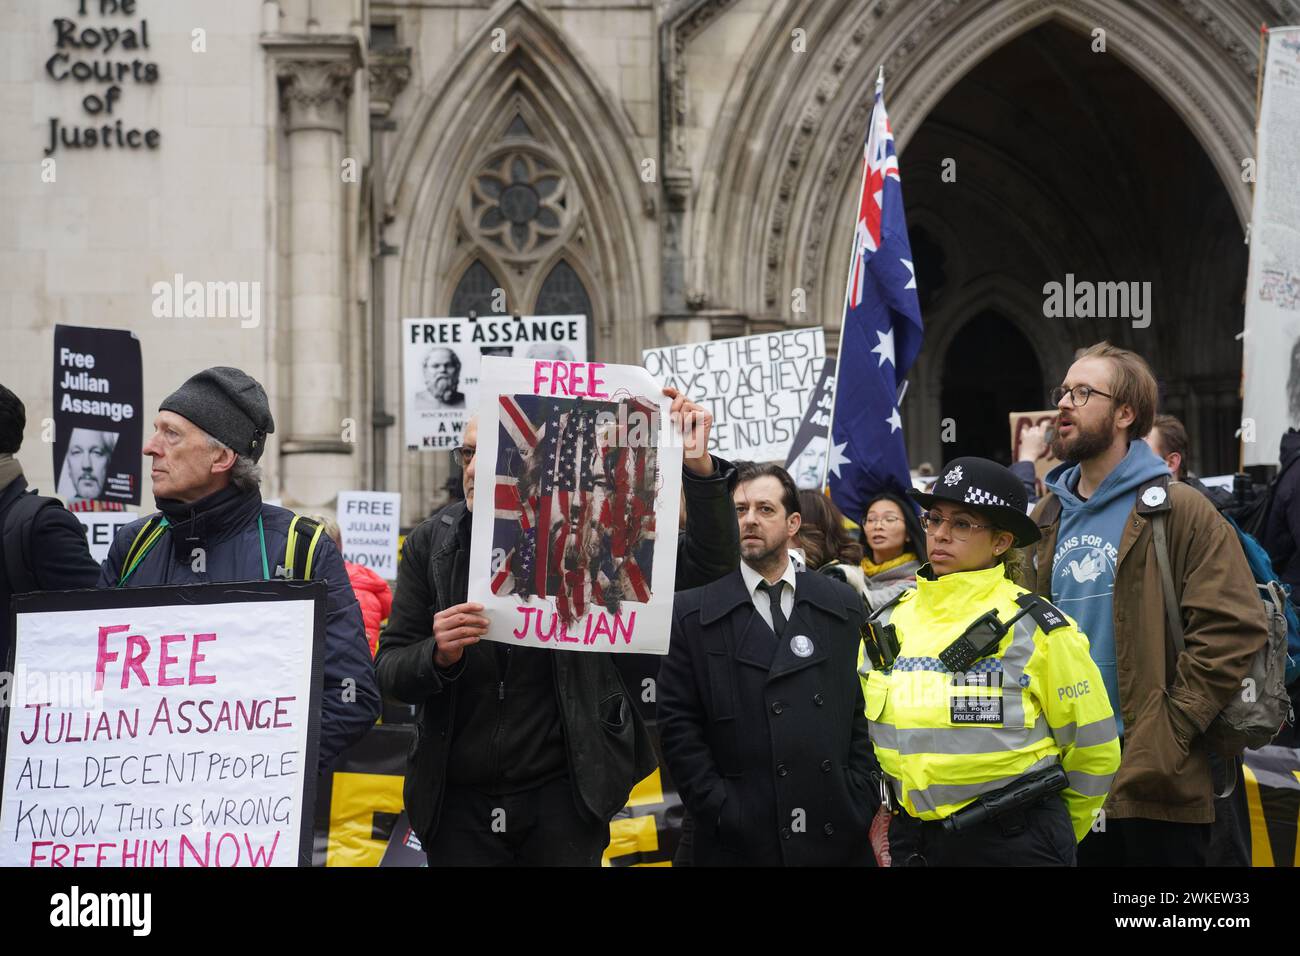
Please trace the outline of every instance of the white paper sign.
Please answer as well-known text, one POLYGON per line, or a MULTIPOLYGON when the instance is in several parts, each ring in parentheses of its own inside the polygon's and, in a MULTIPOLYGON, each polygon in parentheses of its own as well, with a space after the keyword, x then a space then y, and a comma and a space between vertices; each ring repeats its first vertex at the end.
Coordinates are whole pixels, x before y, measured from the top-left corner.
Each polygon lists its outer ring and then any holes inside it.
POLYGON ((1258 162, 1250 234, 1249 263, 1245 310, 1243 423, 1240 431, 1244 466, 1278 463, 1279 441, 1288 428, 1300 426, 1300 147, 1300 27, 1270 28, 1257 135, 1258 162))
POLYGON ((818 327, 644 350, 643 363, 654 379, 665 387, 673 387, 712 412, 713 423, 710 435, 710 451, 726 458, 785 463, 820 378, 825 360, 824 331, 818 327))
POLYGON ((486 638, 510 644, 570 650, 667 654, 673 601, 683 452, 679 435, 668 414, 670 403, 644 369, 633 366, 485 358, 482 365, 469 600, 483 604, 491 625, 486 638))
POLYGON ((337 510, 345 560, 369 568, 388 581, 395 580, 397 571, 397 548, 400 520, 400 493, 364 491, 339 492, 337 510))
POLYGON ((83 526, 87 536, 87 541, 91 556, 96 562, 101 564, 105 561, 118 529, 136 520, 141 516, 133 512, 83 512, 79 511, 74 513, 83 526))
MULTIPOLYGON (((201 866, 297 866, 301 850, 305 792, 311 794, 317 767, 308 749, 315 600, 299 599, 190 603, 173 595, 203 592, 203 588, 144 589, 146 606, 127 606, 120 593, 57 596, 81 609, 18 613, 15 635, 16 655, 0 811, 0 866, 36 867, 201 866)), ((223 599, 230 594, 225 586, 211 585, 223 599)), ((261 592, 290 586, 257 584, 261 592)))
POLYGON ((460 317, 405 319, 403 323, 403 352, 405 435, 408 450, 451 450, 460 445, 464 428, 477 401, 481 358, 485 356, 584 362, 587 358, 587 319, 581 315, 551 316, 520 316, 489 314, 472 319, 460 317))

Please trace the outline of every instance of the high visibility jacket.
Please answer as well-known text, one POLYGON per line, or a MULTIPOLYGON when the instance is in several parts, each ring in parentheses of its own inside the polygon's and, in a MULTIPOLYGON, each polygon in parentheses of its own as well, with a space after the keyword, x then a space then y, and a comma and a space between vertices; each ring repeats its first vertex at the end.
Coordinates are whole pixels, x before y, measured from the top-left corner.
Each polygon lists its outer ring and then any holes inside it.
POLYGON ((875 671, 860 650, 859 666, 873 747, 898 801, 912 816, 938 821, 1026 773, 1061 762, 1070 786, 1062 792, 1078 839, 1084 838, 1102 805, 1121 758, 1114 717, 1099 670, 1090 656, 1088 640, 1068 617, 1045 602, 1012 626, 994 651, 977 660, 965 674, 948 673, 938 656, 980 616, 994 608, 1004 624, 1023 609, 1015 600, 1028 592, 1006 578, 1001 565, 987 570, 951 573, 932 580, 927 569, 917 576, 917 587, 875 618, 878 624, 893 624, 900 647, 893 667, 875 671))

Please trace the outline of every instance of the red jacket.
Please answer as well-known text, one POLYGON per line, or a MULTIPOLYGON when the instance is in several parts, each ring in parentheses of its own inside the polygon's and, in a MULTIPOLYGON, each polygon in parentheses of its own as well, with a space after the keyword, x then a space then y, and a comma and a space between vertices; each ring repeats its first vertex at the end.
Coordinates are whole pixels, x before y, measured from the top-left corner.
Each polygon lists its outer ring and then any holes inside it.
POLYGON ((351 584, 361 608, 366 633, 372 657, 375 655, 381 623, 389 616, 392 604, 392 593, 386 581, 369 568, 350 562, 345 562, 345 567, 351 584))

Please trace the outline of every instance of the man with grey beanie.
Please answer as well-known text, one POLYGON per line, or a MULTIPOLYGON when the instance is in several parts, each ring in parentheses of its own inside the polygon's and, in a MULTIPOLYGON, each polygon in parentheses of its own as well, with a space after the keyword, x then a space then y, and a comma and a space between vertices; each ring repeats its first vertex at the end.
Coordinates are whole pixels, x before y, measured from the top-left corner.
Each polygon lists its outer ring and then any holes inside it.
MULTIPOLYGON (((288 510, 261 501, 259 461, 274 425, 265 391, 259 383, 238 368, 214 367, 197 373, 163 401, 143 453, 152 458, 153 493, 160 513, 125 526, 118 532, 100 574, 99 587, 202 584, 270 579, 289 566, 285 550, 302 537, 302 520, 288 510)), ((359 607, 337 548, 327 536, 308 528, 315 538, 304 568, 307 577, 328 583, 319 766, 328 769, 340 752, 366 733, 380 713, 380 697, 359 607)))

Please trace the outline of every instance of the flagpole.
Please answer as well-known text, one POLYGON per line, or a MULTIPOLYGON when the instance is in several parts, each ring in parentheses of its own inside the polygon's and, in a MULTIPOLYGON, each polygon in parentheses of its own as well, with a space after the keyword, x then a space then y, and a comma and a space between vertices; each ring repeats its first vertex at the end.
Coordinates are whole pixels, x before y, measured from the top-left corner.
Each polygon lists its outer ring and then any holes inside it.
MULTIPOLYGON (((840 337, 837 345, 834 370, 832 381, 830 418, 828 422, 826 457, 823 470, 823 494, 829 495, 830 460, 834 447, 833 429, 835 413, 835 403, 839 377, 839 360, 843 350, 844 324, 851 292, 854 272, 854 261, 851 256, 842 308, 840 313, 841 321, 840 337)), ((870 139, 870 124, 867 137, 864 141, 861 176, 858 203, 855 209, 855 215, 860 209, 868 174, 868 165, 865 155, 865 143, 870 139)), ((874 93, 878 96, 883 92, 884 78, 883 64, 880 64, 874 93)), ((856 523, 860 523, 860 516, 847 516, 856 523)), ((874 100, 870 119, 874 120, 874 100)), ((856 219, 854 234, 856 240, 856 219)))

